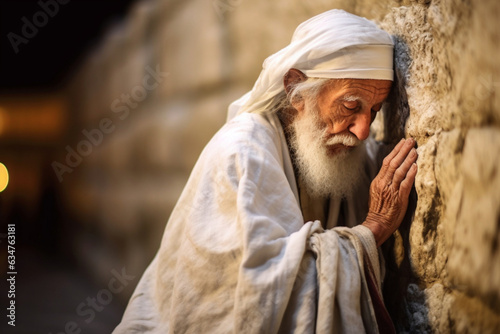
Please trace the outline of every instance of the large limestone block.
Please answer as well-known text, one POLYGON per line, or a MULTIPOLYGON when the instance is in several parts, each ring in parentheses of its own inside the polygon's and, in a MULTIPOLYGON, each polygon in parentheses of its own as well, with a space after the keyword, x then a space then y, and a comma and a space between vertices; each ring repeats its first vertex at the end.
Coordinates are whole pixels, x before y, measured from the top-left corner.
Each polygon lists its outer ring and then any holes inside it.
POLYGON ((152 17, 154 16, 155 6, 155 1, 145 0, 141 0, 133 3, 127 16, 126 25, 126 29, 128 44, 130 49, 137 49, 149 39, 151 32, 150 27, 151 29, 152 17))
POLYGON ((185 131, 191 110, 189 102, 182 100, 175 100, 163 105, 158 105, 148 108, 148 110, 134 119, 134 127, 129 130, 133 132, 133 138, 129 144, 128 150, 130 151, 132 163, 136 174, 148 174, 152 177, 173 171, 178 172, 186 168, 183 162, 182 156, 186 149, 179 137, 183 130, 185 131))
POLYGON ((456 192, 454 192, 454 188, 461 175, 461 169, 462 153, 464 142, 464 135, 462 129, 457 128, 449 132, 441 132, 438 140, 439 142, 436 153, 435 166, 435 173, 439 195, 444 203, 447 203, 451 200, 456 197, 456 192))
POLYGON ((500 241, 500 145, 500 128, 478 128, 469 130, 465 139, 464 148, 461 164, 461 177, 454 188, 454 201, 459 203, 454 204, 454 214, 456 219, 451 241, 447 266, 450 284, 473 295, 480 296, 486 304, 500 311, 500 250, 498 246, 500 241))
POLYGON ((406 90, 410 109, 414 111, 408 121, 406 126, 407 134, 416 138, 427 137, 443 130, 447 131, 459 126, 475 126, 499 119, 498 108, 491 108, 492 100, 499 101, 493 92, 498 91, 499 82, 499 67, 490 55, 499 53, 499 37, 500 25, 493 14, 500 10, 499 2, 489 1, 480 6, 473 6, 468 2, 434 1, 429 3, 415 4, 411 6, 394 8, 382 21, 381 26, 408 46, 411 62, 406 90))
POLYGON ((409 238, 410 244, 410 256, 412 268, 419 278, 434 281, 439 275, 443 268, 445 260, 442 257, 446 254, 443 250, 440 240, 441 228, 438 223, 441 215, 442 202, 439 194, 435 171, 435 159, 440 136, 436 135, 428 140, 425 144, 419 146, 418 150, 419 156, 417 163, 419 169, 415 182, 415 186, 418 196, 418 201, 414 219, 411 226, 409 238))
POLYGON ((130 180, 116 180, 105 185, 101 185, 97 193, 98 205, 97 209, 98 215, 98 220, 100 223, 99 230, 103 237, 108 240, 114 238, 118 229, 120 231, 119 235, 132 237, 139 231, 141 222, 138 210, 139 197, 140 195, 134 182, 130 180))
POLYGON ((484 1, 479 4, 462 4, 458 7, 466 7, 467 11, 458 16, 460 31, 458 37, 454 31, 453 39, 455 47, 449 50, 450 67, 456 92, 453 97, 457 102, 459 109, 457 113, 461 121, 456 125, 475 126, 493 124, 500 125, 500 68, 497 57, 500 52, 500 22, 498 18, 500 14, 500 1, 484 1))
POLYGON ((234 0, 215 0, 214 3, 225 3, 229 5, 224 14, 223 19, 228 31, 230 40, 232 64, 232 76, 241 82, 252 84, 257 78, 261 70, 263 61, 269 56, 289 44, 294 31, 299 24, 313 16, 330 9, 343 9, 352 11, 354 2, 345 0, 326 0, 309 2, 303 1, 295 1, 291 2, 286 0, 269 1, 263 0, 252 1, 234 0))
POLYGON ((211 1, 197 0, 191 0, 170 4, 166 3, 158 8, 156 31, 151 37, 151 47, 155 58, 152 63, 158 64, 162 70, 170 73, 169 77, 158 93, 162 96, 168 96, 182 92, 209 90, 227 79, 229 70, 228 47, 225 42, 225 33, 217 14, 213 9, 211 1))
POLYGON ((228 105, 235 99, 240 97, 244 92, 245 88, 236 86, 220 91, 220 94, 207 94, 193 95, 189 102, 185 98, 162 100, 150 106, 130 122, 134 126, 128 130, 130 138, 126 148, 130 155, 131 163, 136 173, 147 174, 153 177, 169 172, 181 175, 189 175, 201 151, 218 129, 225 123, 228 105))
POLYGON ((141 1, 134 5, 127 20, 123 22, 114 24, 105 34, 103 42, 90 52, 87 59, 81 66, 74 79, 78 84, 72 90, 73 98, 78 101, 75 105, 75 115, 83 122, 88 124, 99 120, 105 114, 109 112, 114 100, 121 98, 121 94, 129 94, 132 88, 138 85, 142 85, 142 81, 145 74, 145 66, 150 62, 151 56, 150 49, 147 44, 147 29, 151 12, 151 1, 141 1))
POLYGON ((447 117, 441 110, 442 98, 437 91, 439 86, 443 85, 447 80, 436 76, 438 65, 434 56, 434 40, 432 34, 432 28, 425 18, 427 14, 427 7, 423 5, 415 5, 410 7, 402 7, 394 8, 384 19, 381 25, 385 30, 398 37, 402 44, 408 46, 411 62, 406 90, 408 97, 409 108, 412 112, 406 125, 407 134, 421 141, 422 136, 429 136, 442 129, 447 117))
POLYGON ((109 80, 104 62, 101 58, 100 53, 94 51, 89 57, 82 67, 82 69, 78 74, 78 85, 73 88, 71 94, 72 116, 76 124, 83 125, 87 125, 102 117, 103 113, 109 106, 109 102, 105 93, 109 88, 108 84, 109 80))
MULTIPOLYGON (((500 332, 500 316, 497 309, 493 309, 487 306, 478 299, 456 290, 454 290, 444 295, 444 306, 449 309, 445 313, 448 317, 442 317, 440 322, 433 328, 438 328, 440 333, 460 333, 483 334, 494 334, 500 332)), ((435 312, 431 307, 429 312, 437 317, 441 315, 438 308, 435 312)))
POLYGON ((386 14, 390 12, 392 8, 398 7, 402 5, 407 5, 409 1, 393 0, 383 0, 375 2, 371 0, 358 0, 354 1, 351 1, 351 7, 346 9, 356 14, 379 23, 384 18, 386 14))
POLYGON ((418 149, 419 155, 418 165, 419 169, 415 184, 419 198, 414 220, 412 224, 410 236, 412 267, 414 271, 420 278, 431 282, 437 279, 442 279, 446 276, 445 265, 448 258, 450 242, 453 238, 453 234, 448 225, 454 226, 455 217, 443 213, 454 209, 454 204, 453 200, 457 195, 456 185, 462 172, 461 163, 463 144, 463 134, 459 128, 449 132, 442 132, 432 137, 418 149))
POLYGON ((186 127, 179 138, 179 142, 185 147, 185 154, 182 158, 185 166, 188 166, 189 170, 193 167, 204 147, 212 137, 223 125, 226 121, 227 115, 227 110, 230 103, 243 95, 248 88, 244 86, 236 86, 221 89, 218 94, 203 95, 198 99, 192 101, 191 107, 191 111, 188 116, 186 127))

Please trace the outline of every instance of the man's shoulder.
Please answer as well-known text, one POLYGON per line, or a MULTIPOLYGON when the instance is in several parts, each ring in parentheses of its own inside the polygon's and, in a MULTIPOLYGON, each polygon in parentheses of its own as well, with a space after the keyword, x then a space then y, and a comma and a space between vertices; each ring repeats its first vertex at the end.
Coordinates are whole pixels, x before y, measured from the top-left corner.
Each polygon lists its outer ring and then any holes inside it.
POLYGON ((283 158, 282 137, 279 132, 279 124, 274 123, 265 116, 254 114, 242 114, 225 124, 214 136, 204 149, 195 166, 195 174, 206 175, 217 178, 221 177, 226 178, 228 177, 236 183, 243 174, 248 173, 252 175, 263 174, 264 169, 266 175, 276 175, 276 173, 283 173, 283 158))
POLYGON ((283 168, 283 138, 281 126, 275 115, 266 116, 257 114, 246 113, 238 116, 228 122, 217 132, 204 149, 197 163, 198 167, 204 169, 209 169, 228 172, 228 171, 246 169, 251 168, 255 171, 265 168, 283 168))
POLYGON ((230 133, 234 132, 235 134, 238 133, 242 135, 256 134, 257 133, 264 132, 263 135, 275 135, 277 130, 272 123, 272 115, 265 115, 253 113, 244 113, 237 116, 225 124, 221 130, 225 128, 225 131, 230 133))
POLYGON ((213 146, 222 146, 221 148, 233 149, 254 148, 269 148, 280 144, 280 129, 273 115, 263 115, 251 113, 244 113, 234 118, 223 126, 213 138, 211 144, 213 146))

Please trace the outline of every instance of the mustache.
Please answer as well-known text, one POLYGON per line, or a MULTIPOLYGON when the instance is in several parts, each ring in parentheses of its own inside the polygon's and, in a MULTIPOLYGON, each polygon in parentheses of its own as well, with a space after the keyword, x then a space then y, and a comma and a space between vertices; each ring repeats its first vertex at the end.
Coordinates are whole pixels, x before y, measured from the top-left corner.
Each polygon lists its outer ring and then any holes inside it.
POLYGON ((362 141, 358 139, 355 135, 346 133, 342 134, 339 134, 333 135, 328 138, 324 141, 324 144, 328 146, 334 145, 341 144, 345 146, 359 146, 362 142, 362 141))

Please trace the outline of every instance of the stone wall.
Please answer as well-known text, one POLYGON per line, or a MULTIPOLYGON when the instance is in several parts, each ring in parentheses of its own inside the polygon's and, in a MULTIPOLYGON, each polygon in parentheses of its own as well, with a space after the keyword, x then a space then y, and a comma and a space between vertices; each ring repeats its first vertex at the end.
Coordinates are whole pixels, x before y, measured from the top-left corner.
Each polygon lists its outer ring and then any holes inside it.
POLYGON ((111 268, 124 266, 138 278, 154 255, 169 215, 203 146, 224 122, 228 104, 250 88, 257 77, 264 59, 288 43, 295 27, 304 20, 327 9, 340 8, 377 21, 394 36, 396 43, 396 80, 390 106, 375 124, 374 131, 377 139, 393 142, 402 136, 415 137, 419 147, 419 171, 415 185, 414 204, 397 234, 386 246, 387 262, 386 301, 400 332, 444 332, 497 333, 500 329, 500 167, 499 23, 500 3, 493 0, 476 3, 469 1, 421 1, 317 0, 313 1, 177 0, 158 0, 137 2, 123 23, 111 30, 82 66, 70 88, 73 99, 73 134, 67 144, 83 157, 62 179, 68 204, 74 213, 74 225, 79 257, 99 276, 105 278, 111 268), (85 151, 83 130, 95 134, 93 146, 85 151), (102 131, 101 141, 95 130, 102 131))
POLYGON ((394 35, 398 42, 397 63, 400 88, 405 90, 409 112, 404 129, 405 135, 416 138, 419 148, 419 172, 415 183, 418 200, 412 224, 402 228, 404 243, 395 249, 409 258, 410 283, 406 288, 409 324, 415 331, 494 333, 500 330, 500 251, 498 247, 500 235, 500 94, 500 65, 495 55, 500 51, 500 25, 495 18, 500 12, 500 3, 487 0, 478 5, 465 1, 427 1, 404 7, 393 8, 382 20, 382 27, 394 35))

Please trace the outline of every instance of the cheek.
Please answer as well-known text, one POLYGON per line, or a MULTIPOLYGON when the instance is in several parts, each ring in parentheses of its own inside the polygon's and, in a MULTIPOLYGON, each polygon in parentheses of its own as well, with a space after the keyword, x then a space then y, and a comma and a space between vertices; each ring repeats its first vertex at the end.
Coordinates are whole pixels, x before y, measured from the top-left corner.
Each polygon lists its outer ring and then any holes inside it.
POLYGON ((336 113, 331 113, 325 122, 327 124, 329 132, 334 133, 339 133, 345 130, 350 122, 351 117, 341 116, 336 113))
POLYGON ((340 117, 334 125, 334 129, 336 133, 342 132, 346 130, 349 124, 351 123, 348 117, 340 117))
POLYGON ((334 126, 339 122, 338 112, 335 111, 337 110, 332 110, 328 108, 319 108, 319 113, 321 120, 324 125, 328 127, 328 131, 329 129, 331 131, 334 126))

